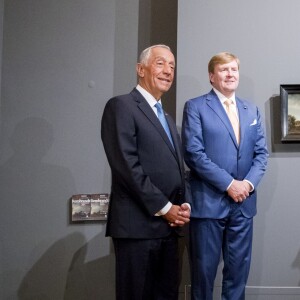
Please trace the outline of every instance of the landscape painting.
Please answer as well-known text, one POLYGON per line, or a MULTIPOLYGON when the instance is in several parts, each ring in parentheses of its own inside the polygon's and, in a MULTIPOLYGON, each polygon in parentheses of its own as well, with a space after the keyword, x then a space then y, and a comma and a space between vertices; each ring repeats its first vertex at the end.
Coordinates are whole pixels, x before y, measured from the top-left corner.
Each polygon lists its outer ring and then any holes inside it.
POLYGON ((293 85, 280 85, 281 108, 282 142, 300 142, 300 85, 291 84, 293 85))

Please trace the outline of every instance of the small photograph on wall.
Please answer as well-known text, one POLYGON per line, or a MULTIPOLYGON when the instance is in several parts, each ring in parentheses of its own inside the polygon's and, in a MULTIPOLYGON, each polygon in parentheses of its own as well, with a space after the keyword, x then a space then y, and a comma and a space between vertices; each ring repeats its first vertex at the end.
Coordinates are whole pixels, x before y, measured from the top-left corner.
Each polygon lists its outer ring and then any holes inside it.
POLYGON ((280 88, 281 105, 282 139, 283 142, 300 142, 300 85, 296 85, 281 85, 280 88))
POLYGON ((80 194, 72 195, 71 200, 71 222, 88 221, 100 221, 107 220, 108 207, 109 203, 109 193, 104 193, 102 194, 80 194))

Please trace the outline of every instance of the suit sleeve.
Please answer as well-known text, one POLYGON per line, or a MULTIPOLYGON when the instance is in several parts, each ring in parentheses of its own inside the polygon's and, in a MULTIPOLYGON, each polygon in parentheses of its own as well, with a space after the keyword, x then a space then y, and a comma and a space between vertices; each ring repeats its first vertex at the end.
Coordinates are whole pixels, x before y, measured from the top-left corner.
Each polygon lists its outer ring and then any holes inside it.
POLYGON ((168 203, 168 199, 151 181, 149 177, 144 172, 140 162, 138 153, 137 136, 138 126, 129 105, 126 105, 124 101, 120 101, 117 97, 110 100, 105 107, 101 123, 101 136, 106 154, 112 171, 113 179, 118 181, 118 185, 129 195, 132 200, 140 203, 146 210, 152 216, 159 211, 168 203))
POLYGON ((244 179, 249 181, 253 184, 254 188, 256 188, 263 176, 266 170, 267 165, 268 151, 266 145, 265 135, 264 132, 259 111, 256 107, 256 112, 257 117, 256 132, 256 141, 253 153, 252 165, 248 173, 245 177, 244 179))

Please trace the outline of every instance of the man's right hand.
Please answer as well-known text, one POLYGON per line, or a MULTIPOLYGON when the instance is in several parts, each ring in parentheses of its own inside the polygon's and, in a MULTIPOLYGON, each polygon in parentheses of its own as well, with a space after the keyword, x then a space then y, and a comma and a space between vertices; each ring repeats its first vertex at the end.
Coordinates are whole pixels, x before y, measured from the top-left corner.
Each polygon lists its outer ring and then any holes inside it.
POLYGON ((184 204, 180 205, 182 206, 174 205, 172 205, 169 211, 163 216, 168 222, 170 226, 174 227, 178 226, 182 226, 190 221, 190 209, 188 205, 184 204))
POLYGON ((249 184, 245 181, 243 181, 233 180, 233 182, 230 187, 227 191, 228 195, 236 202, 242 202, 249 196, 250 188, 251 188, 249 184))

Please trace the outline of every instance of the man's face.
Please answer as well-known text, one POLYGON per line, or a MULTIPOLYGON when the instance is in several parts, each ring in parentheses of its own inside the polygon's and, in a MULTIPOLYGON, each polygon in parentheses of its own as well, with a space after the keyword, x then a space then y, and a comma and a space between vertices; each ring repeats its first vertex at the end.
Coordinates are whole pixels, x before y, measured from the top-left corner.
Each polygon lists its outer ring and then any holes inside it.
POLYGON ((230 62, 225 64, 217 64, 214 69, 214 73, 209 73, 209 78, 214 88, 215 88, 225 96, 229 98, 230 97, 232 96, 234 92, 237 88, 239 83, 239 68, 236 60, 234 60, 230 62))
POLYGON ((169 90, 172 84, 174 77, 175 64, 175 60, 173 55, 167 48, 156 47, 151 50, 150 56, 146 65, 142 64, 137 64, 137 70, 139 77, 139 84, 151 94, 155 97, 155 99, 159 100, 163 94, 169 90))

